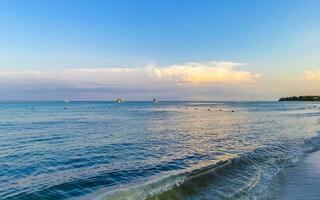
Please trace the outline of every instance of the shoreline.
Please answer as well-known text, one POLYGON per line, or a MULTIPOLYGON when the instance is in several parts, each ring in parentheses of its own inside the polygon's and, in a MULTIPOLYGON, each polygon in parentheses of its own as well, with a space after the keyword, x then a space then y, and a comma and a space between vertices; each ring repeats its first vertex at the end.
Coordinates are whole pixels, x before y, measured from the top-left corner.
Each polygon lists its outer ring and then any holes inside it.
POLYGON ((316 151, 306 156, 306 157, 284 172, 282 174, 280 182, 279 192, 276 199, 283 200, 297 200, 301 199, 308 200, 312 200, 319 199, 320 195, 320 190, 319 192, 320 184, 320 151, 316 151))

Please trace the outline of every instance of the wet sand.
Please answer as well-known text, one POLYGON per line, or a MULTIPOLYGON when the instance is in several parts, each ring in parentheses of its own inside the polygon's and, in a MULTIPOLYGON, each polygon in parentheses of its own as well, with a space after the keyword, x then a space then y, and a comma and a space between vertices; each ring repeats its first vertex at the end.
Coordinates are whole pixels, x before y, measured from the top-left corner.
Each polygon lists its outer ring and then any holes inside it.
POLYGON ((320 200, 320 150, 309 155, 303 160, 296 165, 288 169, 284 174, 283 183, 280 189, 279 199, 284 200, 320 200))

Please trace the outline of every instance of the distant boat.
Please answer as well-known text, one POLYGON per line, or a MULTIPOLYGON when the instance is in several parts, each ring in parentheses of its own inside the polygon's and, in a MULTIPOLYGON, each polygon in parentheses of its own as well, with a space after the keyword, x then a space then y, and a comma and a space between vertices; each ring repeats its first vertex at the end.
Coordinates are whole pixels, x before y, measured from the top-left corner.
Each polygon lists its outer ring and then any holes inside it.
POLYGON ((120 103, 124 101, 120 98, 117 98, 116 101, 118 103, 120 103))
POLYGON ((157 99, 153 99, 154 104, 155 103, 159 101, 157 99))
POLYGON ((64 100, 65 103, 69 103, 71 101, 68 100, 64 100))

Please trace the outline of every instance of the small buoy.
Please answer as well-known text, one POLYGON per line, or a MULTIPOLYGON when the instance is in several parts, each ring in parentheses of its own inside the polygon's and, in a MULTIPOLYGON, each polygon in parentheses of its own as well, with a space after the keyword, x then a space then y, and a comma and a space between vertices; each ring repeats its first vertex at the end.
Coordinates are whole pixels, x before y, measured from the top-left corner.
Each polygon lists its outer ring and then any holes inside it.
POLYGON ((64 109, 67 109, 67 107, 64 107, 64 109))

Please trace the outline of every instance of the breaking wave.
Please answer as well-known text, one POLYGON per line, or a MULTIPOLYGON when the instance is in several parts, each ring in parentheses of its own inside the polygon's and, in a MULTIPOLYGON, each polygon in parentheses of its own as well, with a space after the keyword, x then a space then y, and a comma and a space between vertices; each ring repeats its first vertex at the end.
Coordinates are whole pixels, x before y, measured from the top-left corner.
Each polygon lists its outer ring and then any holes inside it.
POLYGON ((320 150, 320 135, 306 140, 284 140, 258 148, 250 152, 247 152, 232 158, 221 161, 195 169, 191 169, 179 172, 156 179, 140 185, 106 192, 95 198, 98 200, 138 200, 142 199, 151 200, 158 200, 201 199, 255 199, 267 195, 269 186, 273 184, 273 180, 281 170, 293 164, 306 154, 320 150))

